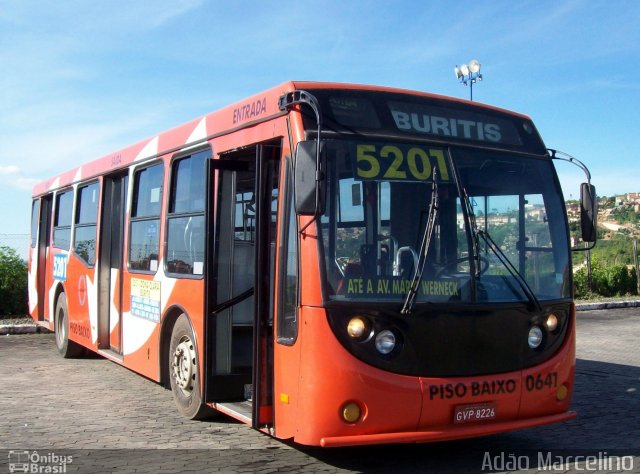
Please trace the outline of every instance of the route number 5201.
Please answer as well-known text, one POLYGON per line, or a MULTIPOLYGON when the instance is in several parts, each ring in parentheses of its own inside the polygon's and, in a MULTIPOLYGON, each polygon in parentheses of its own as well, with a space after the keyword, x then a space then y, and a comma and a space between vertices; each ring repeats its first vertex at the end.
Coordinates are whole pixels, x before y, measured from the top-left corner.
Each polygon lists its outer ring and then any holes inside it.
POLYGON ((357 144, 356 159, 356 178, 368 180, 377 180, 382 179, 396 181, 426 181, 432 178, 432 171, 433 165, 437 167, 440 181, 449 181, 449 172, 444 152, 440 149, 427 149, 415 146, 364 144, 357 144))

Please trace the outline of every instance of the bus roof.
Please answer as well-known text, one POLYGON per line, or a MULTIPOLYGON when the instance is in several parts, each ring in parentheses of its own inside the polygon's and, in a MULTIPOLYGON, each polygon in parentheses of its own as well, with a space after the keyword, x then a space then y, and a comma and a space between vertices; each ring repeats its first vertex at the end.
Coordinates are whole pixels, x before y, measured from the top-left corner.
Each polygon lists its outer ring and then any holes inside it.
POLYGON ((438 94, 431 93, 408 89, 372 85, 326 82, 298 81, 291 81, 282 85, 291 84, 295 90, 316 89, 333 89, 356 90, 384 92, 403 94, 436 99, 463 104, 477 108, 495 111, 504 114, 528 120, 532 120, 528 115, 519 113, 513 111, 474 101, 438 94))
POLYGON ((367 85, 324 82, 288 81, 179 126, 147 138, 137 143, 52 177, 36 184, 33 189, 33 196, 38 196, 54 190, 146 160, 169 153, 173 153, 195 146, 208 140, 285 114, 278 106, 278 100, 284 94, 293 90, 320 89, 353 90, 396 93, 448 101, 530 120, 527 116, 491 106, 452 97, 404 89, 367 85))

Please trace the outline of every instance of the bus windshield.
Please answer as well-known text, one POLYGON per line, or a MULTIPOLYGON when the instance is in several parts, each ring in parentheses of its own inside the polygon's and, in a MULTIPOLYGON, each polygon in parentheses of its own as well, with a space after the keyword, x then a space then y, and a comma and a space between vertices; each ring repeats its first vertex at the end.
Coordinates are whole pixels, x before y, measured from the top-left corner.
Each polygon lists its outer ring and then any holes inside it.
POLYGON ((561 194, 550 159, 474 149, 446 148, 422 143, 358 140, 328 140, 326 144, 328 185, 326 210, 320 221, 321 242, 324 253, 327 297, 331 300, 356 301, 405 301, 418 267, 424 263, 415 298, 415 302, 511 302, 528 301, 516 278, 484 240, 476 238, 478 229, 489 236, 524 279, 539 301, 570 297, 568 276, 569 262, 568 239, 561 194), (437 207, 428 247, 421 253, 421 244, 425 237, 434 177, 437 183, 437 207))

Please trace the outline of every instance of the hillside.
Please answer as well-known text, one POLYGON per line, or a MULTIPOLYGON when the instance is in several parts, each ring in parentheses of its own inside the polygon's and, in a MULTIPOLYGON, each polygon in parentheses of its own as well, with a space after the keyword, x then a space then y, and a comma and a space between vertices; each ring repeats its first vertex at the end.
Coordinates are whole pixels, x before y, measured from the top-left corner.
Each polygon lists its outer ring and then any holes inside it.
MULTIPOLYGON (((634 261, 633 254, 633 239, 640 239, 640 193, 632 192, 626 194, 608 197, 603 195, 598 198, 598 242, 596 246, 591 252, 592 257, 598 261, 604 266, 621 265, 633 265, 634 261)), ((579 233, 579 201, 567 201, 567 210, 573 242, 577 242, 579 233)), ((584 261, 585 255, 578 251, 574 256, 574 265, 584 261)))

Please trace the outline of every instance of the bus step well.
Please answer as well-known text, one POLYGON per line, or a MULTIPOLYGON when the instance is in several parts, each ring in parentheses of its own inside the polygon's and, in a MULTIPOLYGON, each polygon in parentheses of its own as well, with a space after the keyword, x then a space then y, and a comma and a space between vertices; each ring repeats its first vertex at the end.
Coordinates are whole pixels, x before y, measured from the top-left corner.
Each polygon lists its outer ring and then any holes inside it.
POLYGON ((243 422, 251 424, 252 418, 252 402, 248 401, 244 401, 240 402, 231 402, 219 403, 215 404, 215 408, 219 411, 236 419, 243 422))

